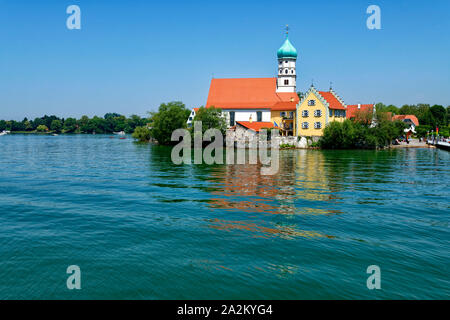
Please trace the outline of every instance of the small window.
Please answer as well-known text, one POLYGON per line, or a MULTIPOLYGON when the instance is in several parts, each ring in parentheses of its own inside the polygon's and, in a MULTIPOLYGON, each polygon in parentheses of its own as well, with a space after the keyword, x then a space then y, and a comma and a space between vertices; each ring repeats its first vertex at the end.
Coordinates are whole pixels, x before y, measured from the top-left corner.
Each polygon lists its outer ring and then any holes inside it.
POLYGON ((315 106, 315 100, 308 100, 308 106, 315 106))
POLYGON ((314 128, 317 129, 321 129, 322 125, 321 126, 321 122, 315 122, 314 124, 314 128))
POLYGON ((289 118, 292 119, 293 119, 294 115, 294 112, 290 111, 292 112, 289 112, 289 118))
POLYGON ((294 70, 291 70, 291 73, 294 74, 294 70))
POLYGON ((257 111, 257 122, 262 122, 262 111, 257 111))
POLYGON ((332 109, 329 109, 329 117, 332 117, 333 113, 332 109))
POLYGON ((286 112, 282 111, 281 113, 280 111, 280 116, 282 117, 286 117, 286 112))
POLYGON ((285 80, 284 81, 284 85, 289 85, 289 80, 287 79, 285 80))
POLYGON ((189 117, 189 121, 192 121, 192 117, 189 117))
POLYGON ((308 129, 309 127, 309 123, 307 122, 303 122, 302 125, 303 130, 304 129, 308 129))
POLYGON ((285 72, 285 74, 288 74, 288 69, 286 69, 285 72))
POLYGON ((317 117, 321 117, 322 115, 322 114, 321 110, 315 110, 314 112, 314 116, 317 117))
POLYGON ((235 124, 235 113, 236 112, 232 111, 230 113, 230 126, 234 126, 235 124))
POLYGON ((288 62, 289 61, 285 61, 286 65, 288 62))
POLYGON ((307 110, 303 110, 302 113, 303 118, 304 117, 308 117, 309 115, 309 111, 307 110))

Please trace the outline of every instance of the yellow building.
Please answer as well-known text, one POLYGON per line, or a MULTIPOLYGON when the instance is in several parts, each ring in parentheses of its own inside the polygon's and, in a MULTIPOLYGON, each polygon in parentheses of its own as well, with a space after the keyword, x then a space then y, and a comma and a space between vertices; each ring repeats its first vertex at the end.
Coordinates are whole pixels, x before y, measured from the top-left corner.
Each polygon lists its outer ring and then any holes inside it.
POLYGON ((299 100, 297 97, 297 99, 291 98, 291 101, 281 102, 276 103, 271 109, 271 121, 274 125, 274 126, 279 128, 281 135, 286 136, 291 136, 296 135, 296 128, 295 124, 296 114, 296 106, 299 100))
POLYGON ((296 135, 301 136, 318 137, 323 135, 323 130, 328 123, 332 121, 338 121, 343 122, 346 118, 346 112, 347 106, 339 96, 330 88, 330 91, 318 91, 312 85, 309 90, 297 104, 296 121, 296 135))

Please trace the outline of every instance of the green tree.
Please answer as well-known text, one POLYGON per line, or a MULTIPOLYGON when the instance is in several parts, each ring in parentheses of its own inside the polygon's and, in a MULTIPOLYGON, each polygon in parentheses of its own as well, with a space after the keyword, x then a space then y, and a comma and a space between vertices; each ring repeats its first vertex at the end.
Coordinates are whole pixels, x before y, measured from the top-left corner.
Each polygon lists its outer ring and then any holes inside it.
POLYGON ((150 141, 151 137, 150 133, 150 129, 144 126, 138 126, 140 127, 136 127, 132 135, 133 138, 141 142, 146 142, 150 141))
POLYGON ((413 105, 404 105, 400 108, 399 113, 399 114, 406 115, 416 115, 417 117, 417 106, 413 105))
POLYGON ((152 127, 150 131, 151 136, 157 140, 159 144, 164 145, 169 145, 175 143, 171 141, 171 136, 173 131, 180 128, 186 128, 186 122, 190 113, 190 110, 186 109, 185 105, 181 102, 174 102, 164 103, 160 105, 158 112, 151 113, 151 117, 152 127))
POLYGON ((394 105, 389 105, 387 106, 382 103, 377 103, 375 106, 376 110, 380 112, 391 112, 393 115, 398 114, 399 114, 399 108, 398 108, 394 105))
POLYGON ((74 118, 67 118, 64 122, 63 128, 65 133, 72 133, 76 131, 77 127, 77 120, 74 118))
POLYGON ((38 126, 36 130, 39 132, 46 132, 48 131, 48 127, 42 124, 38 126))
POLYGON ((439 105, 433 105, 430 109, 430 111, 435 119, 436 121, 436 125, 439 126, 446 125, 446 110, 443 106, 439 105))
POLYGON ((58 120, 56 119, 51 122, 51 127, 50 125, 51 130, 57 133, 61 132, 63 125, 62 127, 62 123, 61 120, 58 120))
POLYGON ((225 134, 227 127, 226 119, 222 115, 221 109, 217 109, 213 107, 205 108, 202 105, 198 110, 193 120, 196 121, 202 121, 202 133, 211 128, 214 128, 220 130, 222 134, 225 134))
POLYGON ((81 133, 92 133, 93 129, 90 126, 89 117, 85 115, 83 115, 77 122, 79 129, 81 133))
POLYGON ((450 106, 447 106, 446 111, 446 118, 447 120, 446 123, 448 127, 450 124, 450 106))

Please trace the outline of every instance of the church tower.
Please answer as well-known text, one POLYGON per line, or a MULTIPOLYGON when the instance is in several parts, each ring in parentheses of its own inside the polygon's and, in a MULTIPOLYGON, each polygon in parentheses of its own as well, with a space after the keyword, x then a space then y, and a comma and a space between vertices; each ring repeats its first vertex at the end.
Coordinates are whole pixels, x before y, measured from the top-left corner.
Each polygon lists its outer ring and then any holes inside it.
POLYGON ((278 67, 277 92, 296 92, 296 69, 297 51, 290 42, 288 38, 288 27, 286 27, 286 40, 277 52, 278 62, 278 67))

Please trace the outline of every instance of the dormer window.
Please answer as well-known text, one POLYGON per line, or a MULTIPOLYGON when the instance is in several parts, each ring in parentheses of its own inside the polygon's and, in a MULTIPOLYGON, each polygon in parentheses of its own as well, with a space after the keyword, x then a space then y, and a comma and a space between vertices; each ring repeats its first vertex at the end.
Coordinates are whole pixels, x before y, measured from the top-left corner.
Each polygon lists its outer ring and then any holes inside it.
POLYGON ((308 100, 308 106, 315 106, 315 100, 308 100))

